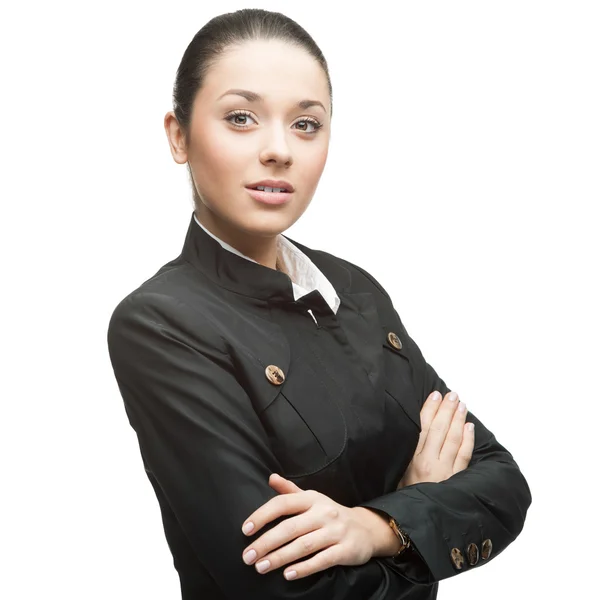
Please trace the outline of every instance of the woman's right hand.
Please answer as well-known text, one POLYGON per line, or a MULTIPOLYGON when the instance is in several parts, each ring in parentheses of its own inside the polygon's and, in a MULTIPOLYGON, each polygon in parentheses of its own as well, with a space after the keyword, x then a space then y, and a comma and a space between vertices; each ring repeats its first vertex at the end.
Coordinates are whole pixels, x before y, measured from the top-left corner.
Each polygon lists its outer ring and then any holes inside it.
POLYGON ((456 392, 449 392, 441 401, 441 394, 436 391, 429 395, 420 412, 421 424, 422 429, 414 456, 398 484, 397 489, 417 483, 426 482, 439 482, 447 479, 454 474, 467 468, 471 459, 474 446, 474 426, 470 423, 465 424, 467 411, 464 403, 459 400, 456 392))

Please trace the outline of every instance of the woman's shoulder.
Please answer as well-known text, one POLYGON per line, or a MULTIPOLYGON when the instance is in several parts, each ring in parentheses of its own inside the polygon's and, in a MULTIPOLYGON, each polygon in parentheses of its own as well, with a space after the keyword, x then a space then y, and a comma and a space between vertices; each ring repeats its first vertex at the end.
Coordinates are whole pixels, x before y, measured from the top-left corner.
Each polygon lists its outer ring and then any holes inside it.
MULTIPOLYGON (((108 331, 109 340, 116 331, 125 329, 141 331, 148 328, 159 328, 165 332, 172 332, 181 335, 193 331, 196 337, 201 336, 205 341, 212 338, 217 346, 221 345, 220 336, 212 324, 211 313, 203 299, 214 293, 213 288, 201 280, 197 271, 188 263, 177 258, 160 267, 154 274, 128 293, 118 301, 109 318, 108 331), (196 292, 199 286, 205 290, 201 295, 196 292), (190 323, 195 324, 192 329, 190 323)), ((216 299, 213 303, 217 304, 220 300, 216 299)))
POLYGON ((141 296, 154 294, 173 298, 182 297, 182 292, 190 287, 190 282, 198 279, 198 272, 186 261, 180 256, 164 264, 156 271, 128 292, 122 297, 121 302, 127 301, 133 298, 137 298, 141 296))
POLYGON ((352 270, 355 277, 366 283, 371 287, 373 286, 383 295, 388 299, 391 298, 385 289, 373 275, 363 267, 360 266, 345 259, 339 258, 337 259, 348 268, 352 270))

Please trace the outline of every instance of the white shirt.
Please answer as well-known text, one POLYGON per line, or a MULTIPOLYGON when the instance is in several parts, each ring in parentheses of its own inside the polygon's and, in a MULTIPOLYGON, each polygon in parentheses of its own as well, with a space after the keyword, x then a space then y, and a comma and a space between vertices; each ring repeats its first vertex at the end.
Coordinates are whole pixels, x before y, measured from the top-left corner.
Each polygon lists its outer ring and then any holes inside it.
MULTIPOLYGON (((308 257, 308 256, 280 234, 277 238, 278 248, 278 260, 292 281, 293 292, 295 300, 317 289, 335 314, 340 306, 340 300, 332 284, 308 257)), ((194 220, 210 236, 220 243, 222 247, 240 256, 258 264, 255 260, 245 255, 213 234, 200 223, 194 212, 194 220)), ((309 309, 310 314, 316 322, 314 315, 309 309)))

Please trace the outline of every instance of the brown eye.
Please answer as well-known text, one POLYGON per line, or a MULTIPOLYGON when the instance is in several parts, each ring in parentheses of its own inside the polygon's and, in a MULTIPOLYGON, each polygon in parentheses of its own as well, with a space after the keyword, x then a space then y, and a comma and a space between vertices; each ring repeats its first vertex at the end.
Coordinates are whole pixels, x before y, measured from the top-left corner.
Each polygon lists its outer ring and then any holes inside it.
POLYGON ((321 128, 322 125, 318 122, 314 120, 310 119, 303 119, 295 123, 299 130, 306 133, 316 133, 317 130, 321 128), (312 126, 312 131, 308 128, 312 126))
POLYGON ((225 120, 229 122, 233 125, 240 129, 245 129, 249 127, 248 119, 252 120, 254 121, 253 117, 248 113, 241 111, 237 111, 225 117, 225 120))

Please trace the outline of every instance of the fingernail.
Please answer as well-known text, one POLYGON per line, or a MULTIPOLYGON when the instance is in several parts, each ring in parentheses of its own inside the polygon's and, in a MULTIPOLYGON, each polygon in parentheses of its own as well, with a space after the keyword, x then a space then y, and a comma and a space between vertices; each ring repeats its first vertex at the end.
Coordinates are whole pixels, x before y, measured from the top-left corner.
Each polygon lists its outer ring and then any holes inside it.
POLYGON ((255 550, 253 549, 252 549, 243 555, 243 559, 246 564, 250 564, 255 560, 257 555, 255 550))
POLYGON ((253 522, 249 522, 245 524, 242 529, 243 533, 248 534, 254 529, 254 525, 253 522))
POLYGON ((438 391, 434 391, 432 395, 432 400, 434 401, 438 401, 441 399, 441 395, 438 391))
POLYGON ((458 408, 459 412, 465 412, 466 408, 466 404, 465 403, 461 401, 458 408))
POLYGON ((297 576, 297 572, 293 570, 285 573, 284 575, 288 581, 289 580, 293 579, 297 576))
POLYGON ((456 392, 451 392, 448 398, 450 402, 454 402, 457 400, 458 396, 456 392))
POLYGON ((469 423, 467 424, 467 428, 469 431, 473 431, 474 429, 474 425, 473 423, 469 423))
POLYGON ((266 560, 260 561, 262 562, 257 563, 256 568, 258 572, 262 573, 267 570, 270 566, 270 561, 266 560))

